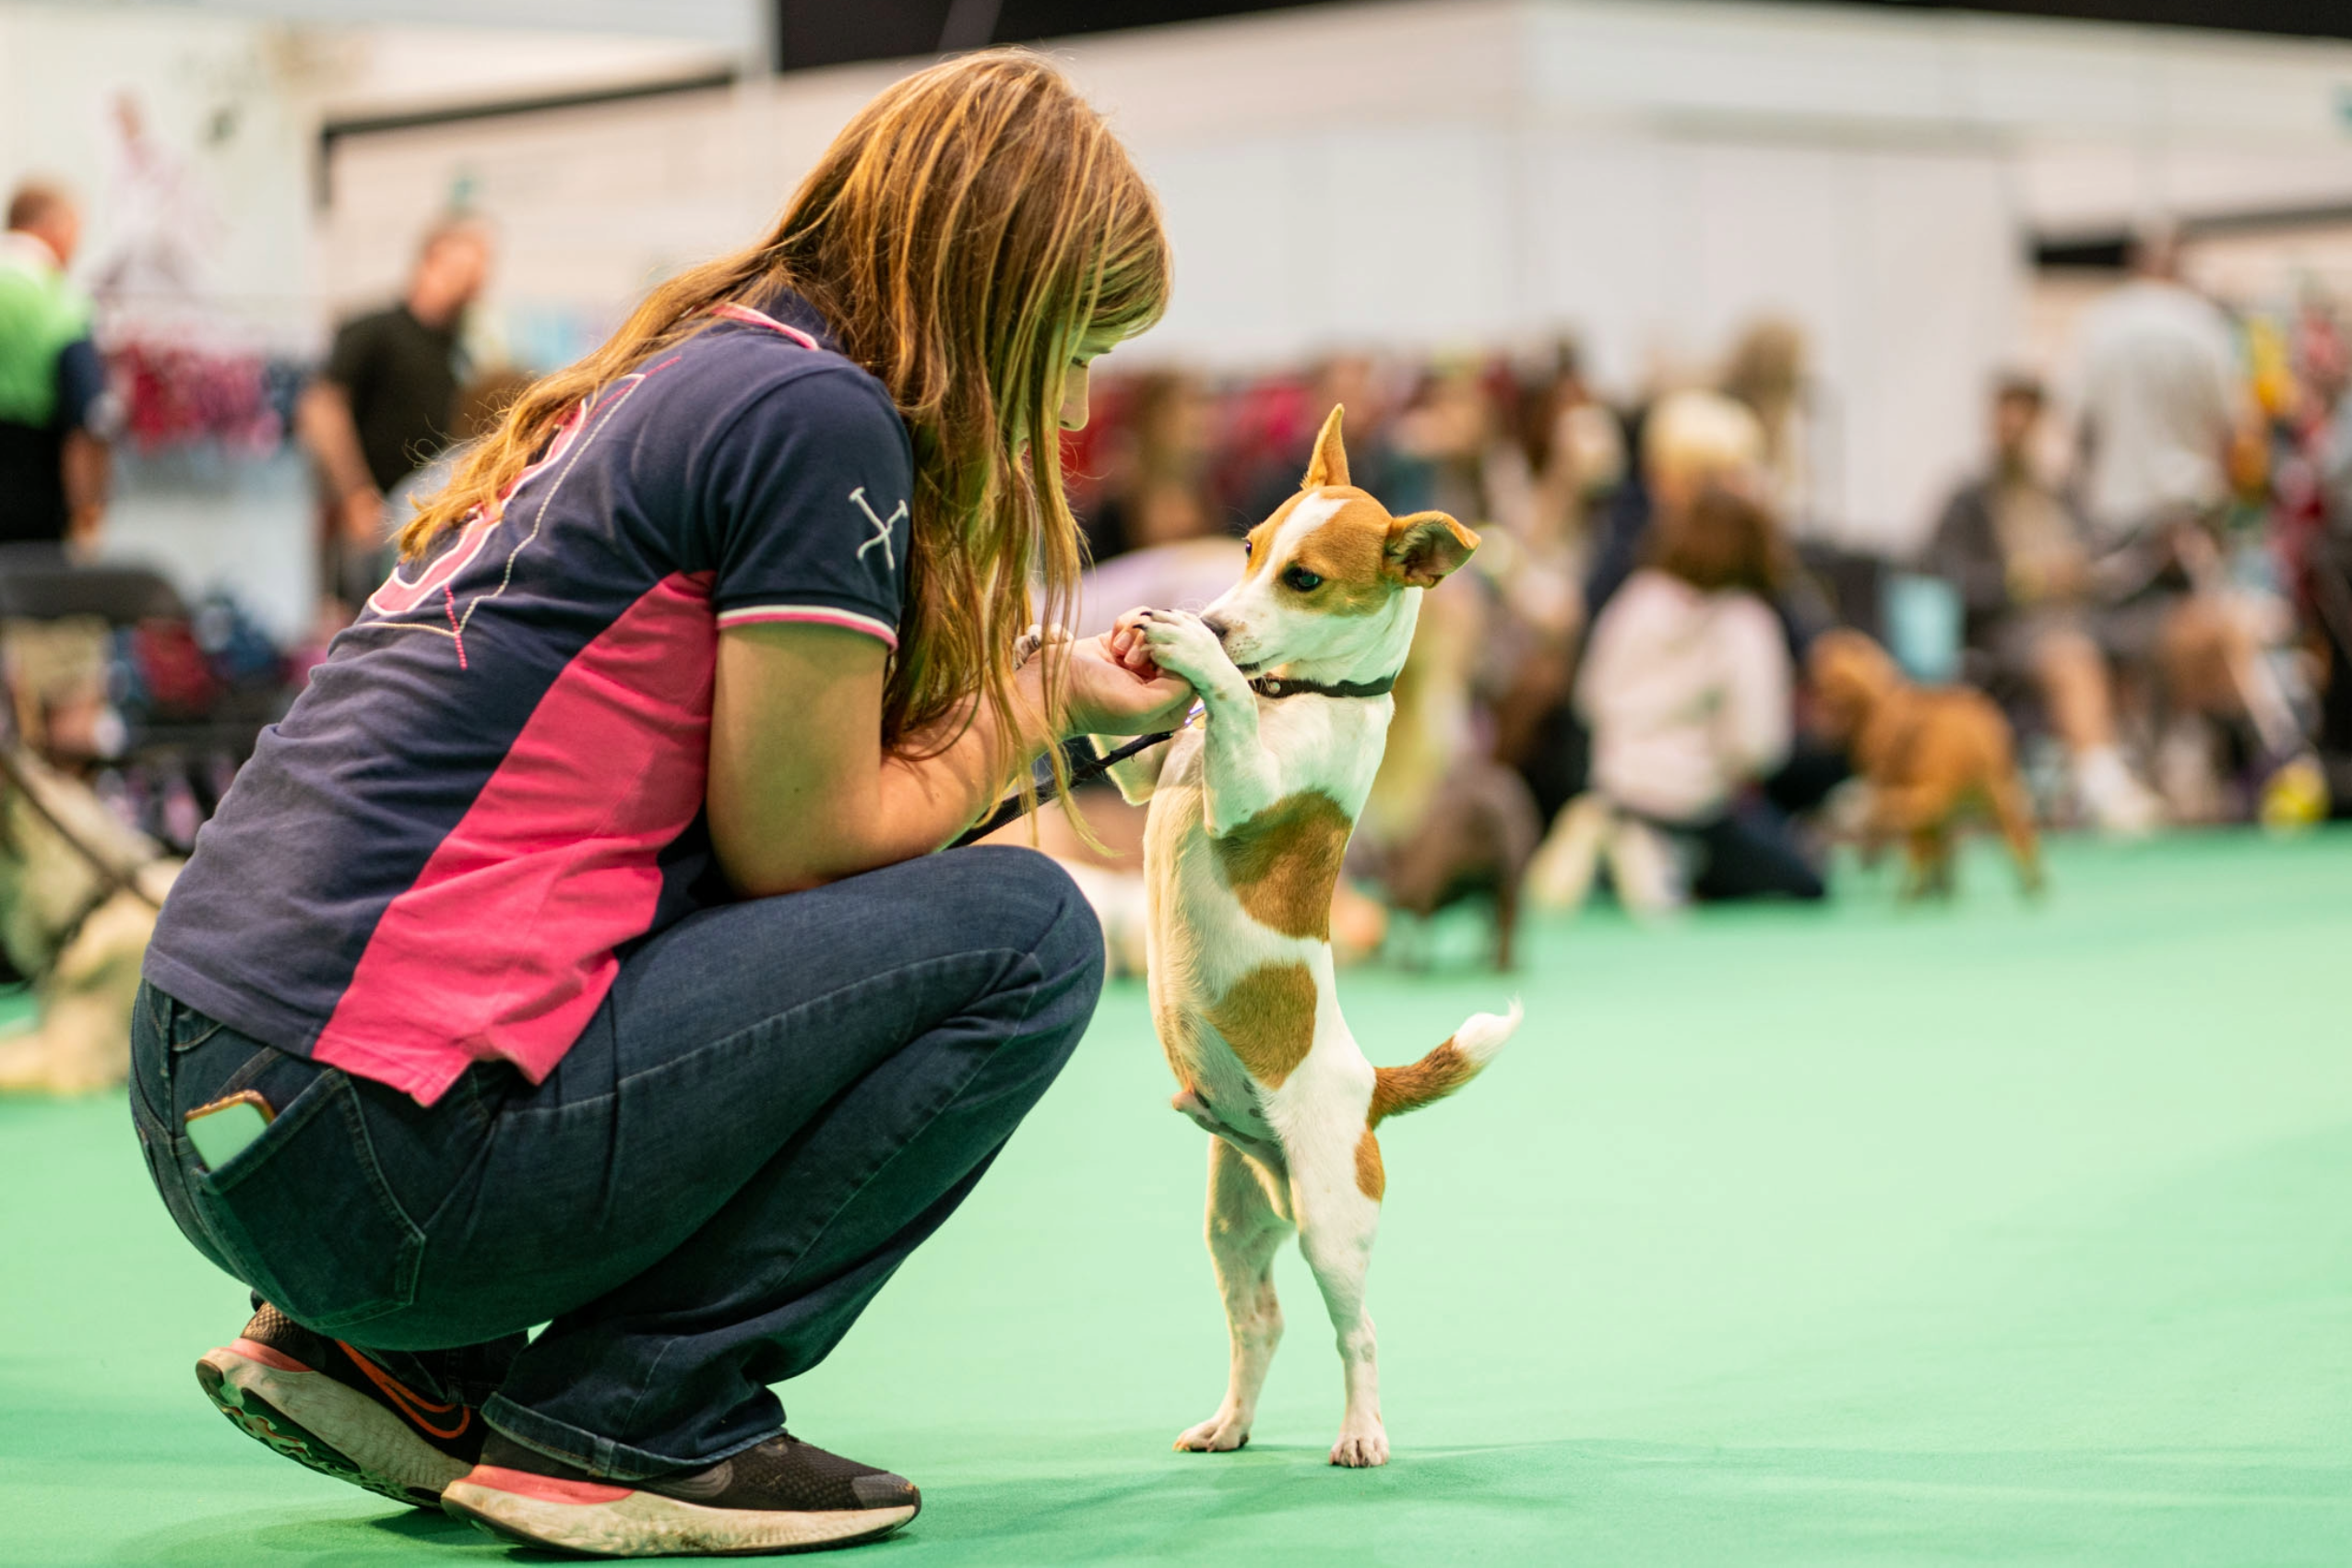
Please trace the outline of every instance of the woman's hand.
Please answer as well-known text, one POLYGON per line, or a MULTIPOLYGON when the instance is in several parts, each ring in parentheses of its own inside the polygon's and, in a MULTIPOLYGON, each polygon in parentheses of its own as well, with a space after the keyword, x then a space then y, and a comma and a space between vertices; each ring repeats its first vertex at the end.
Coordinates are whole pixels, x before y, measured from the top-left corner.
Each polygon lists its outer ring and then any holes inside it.
MULTIPOLYGON (((1116 629, 1111 634, 1067 644, 1068 676, 1066 726, 1071 734, 1134 735, 1171 729, 1180 724, 1195 697, 1191 684, 1157 669, 1131 632, 1116 629)), ((1130 618, 1122 617, 1122 629, 1130 618)))

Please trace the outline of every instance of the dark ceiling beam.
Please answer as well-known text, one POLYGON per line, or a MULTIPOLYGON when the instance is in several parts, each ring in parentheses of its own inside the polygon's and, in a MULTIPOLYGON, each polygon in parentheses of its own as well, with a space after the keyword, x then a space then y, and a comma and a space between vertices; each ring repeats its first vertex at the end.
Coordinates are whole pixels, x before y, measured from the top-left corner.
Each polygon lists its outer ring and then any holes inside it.
MULTIPOLYGON (((868 60, 926 55, 991 43, 1019 42, 1333 3, 1329 0, 775 0, 777 69, 792 70, 868 60)), ((1920 12, 1990 14, 2207 29, 2286 36, 2352 38, 2352 0, 1829 0, 1833 4, 1920 12)), ((1788 4, 1790 0, 1746 0, 1751 4, 1788 4)))

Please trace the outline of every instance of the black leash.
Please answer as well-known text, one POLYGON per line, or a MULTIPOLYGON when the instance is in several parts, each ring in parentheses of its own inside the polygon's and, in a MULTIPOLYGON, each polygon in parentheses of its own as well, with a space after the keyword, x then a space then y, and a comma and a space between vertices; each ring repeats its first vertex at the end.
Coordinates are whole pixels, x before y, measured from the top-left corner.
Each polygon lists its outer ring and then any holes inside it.
MULTIPOLYGON (((1070 771, 1069 785, 1074 789, 1098 780, 1117 764, 1171 739, 1176 731, 1170 731, 1138 736, 1114 750, 1070 771)), ((1013 822, 1023 814, 1023 798, 1017 794, 1004 799, 988 816, 953 841, 948 848, 963 848, 1013 822)))
MULTIPOLYGON (((1375 681, 1328 683, 1268 676, 1254 678, 1248 683, 1259 695, 1275 700, 1301 695, 1313 695, 1337 698, 1371 698, 1389 694, 1396 681, 1396 673, 1375 681)), ((1099 780, 1114 766, 1173 738, 1175 730, 1138 736, 1116 749, 1070 771, 1069 786, 1074 789, 1099 780)), ((949 849, 965 847, 1019 818, 1024 805, 1018 794, 1004 799, 987 817, 953 841, 949 849)))

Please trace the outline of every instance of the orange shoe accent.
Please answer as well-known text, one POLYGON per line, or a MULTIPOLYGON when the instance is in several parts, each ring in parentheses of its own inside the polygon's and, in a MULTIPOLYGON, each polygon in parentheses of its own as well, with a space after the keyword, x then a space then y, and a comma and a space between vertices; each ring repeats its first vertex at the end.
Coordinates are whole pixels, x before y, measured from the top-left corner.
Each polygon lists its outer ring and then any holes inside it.
POLYGON ((295 1372, 309 1372, 315 1370, 279 1350, 247 1338, 241 1336, 226 1348, 231 1352, 280 1371, 295 1372))
POLYGON ((446 1441, 454 1441, 469 1429, 473 1411, 460 1404, 430 1402, 419 1396, 348 1343, 339 1339, 334 1342, 340 1348, 400 1413, 427 1434, 446 1441), (458 1415, 455 1426, 445 1429, 427 1418, 429 1414, 445 1414, 454 1410, 458 1415))
POLYGON ((481 1487, 545 1501, 577 1505, 593 1505, 619 1502, 632 1495, 633 1489, 613 1484, 572 1480, 487 1465, 479 1465, 461 1479, 481 1487))

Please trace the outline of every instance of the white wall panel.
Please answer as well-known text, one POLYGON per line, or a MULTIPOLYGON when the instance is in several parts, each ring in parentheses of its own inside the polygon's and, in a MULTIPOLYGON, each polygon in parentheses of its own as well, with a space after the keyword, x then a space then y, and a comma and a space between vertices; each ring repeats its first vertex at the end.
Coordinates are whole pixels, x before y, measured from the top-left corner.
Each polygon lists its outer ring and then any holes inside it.
MULTIPOLYGON (((2334 95, 2352 76, 2352 47, 1989 18, 1667 0, 1410 0, 1311 9, 1077 41, 1058 52, 1121 129, 1162 195, 1176 250, 1179 291, 1168 320, 1126 356, 1236 367, 1284 363, 1341 343, 1443 350, 1576 332, 1604 386, 1627 392, 1655 375, 1708 368, 1740 328, 1766 312, 1790 315, 1809 336, 1819 386, 1816 488, 1836 531, 1896 546, 1916 540, 1942 487, 1977 451, 1986 374, 2023 340, 2022 237, 2029 227, 2116 222, 2162 203, 2191 208, 2352 199, 2352 150, 2334 95)), ((510 301, 608 312, 661 268, 738 242, 763 222, 839 123, 902 67, 882 64, 793 77, 746 92, 362 139, 338 156, 376 193, 366 216, 336 212, 328 273, 338 298, 386 286, 388 249, 463 172, 511 236, 502 288, 510 301)))

